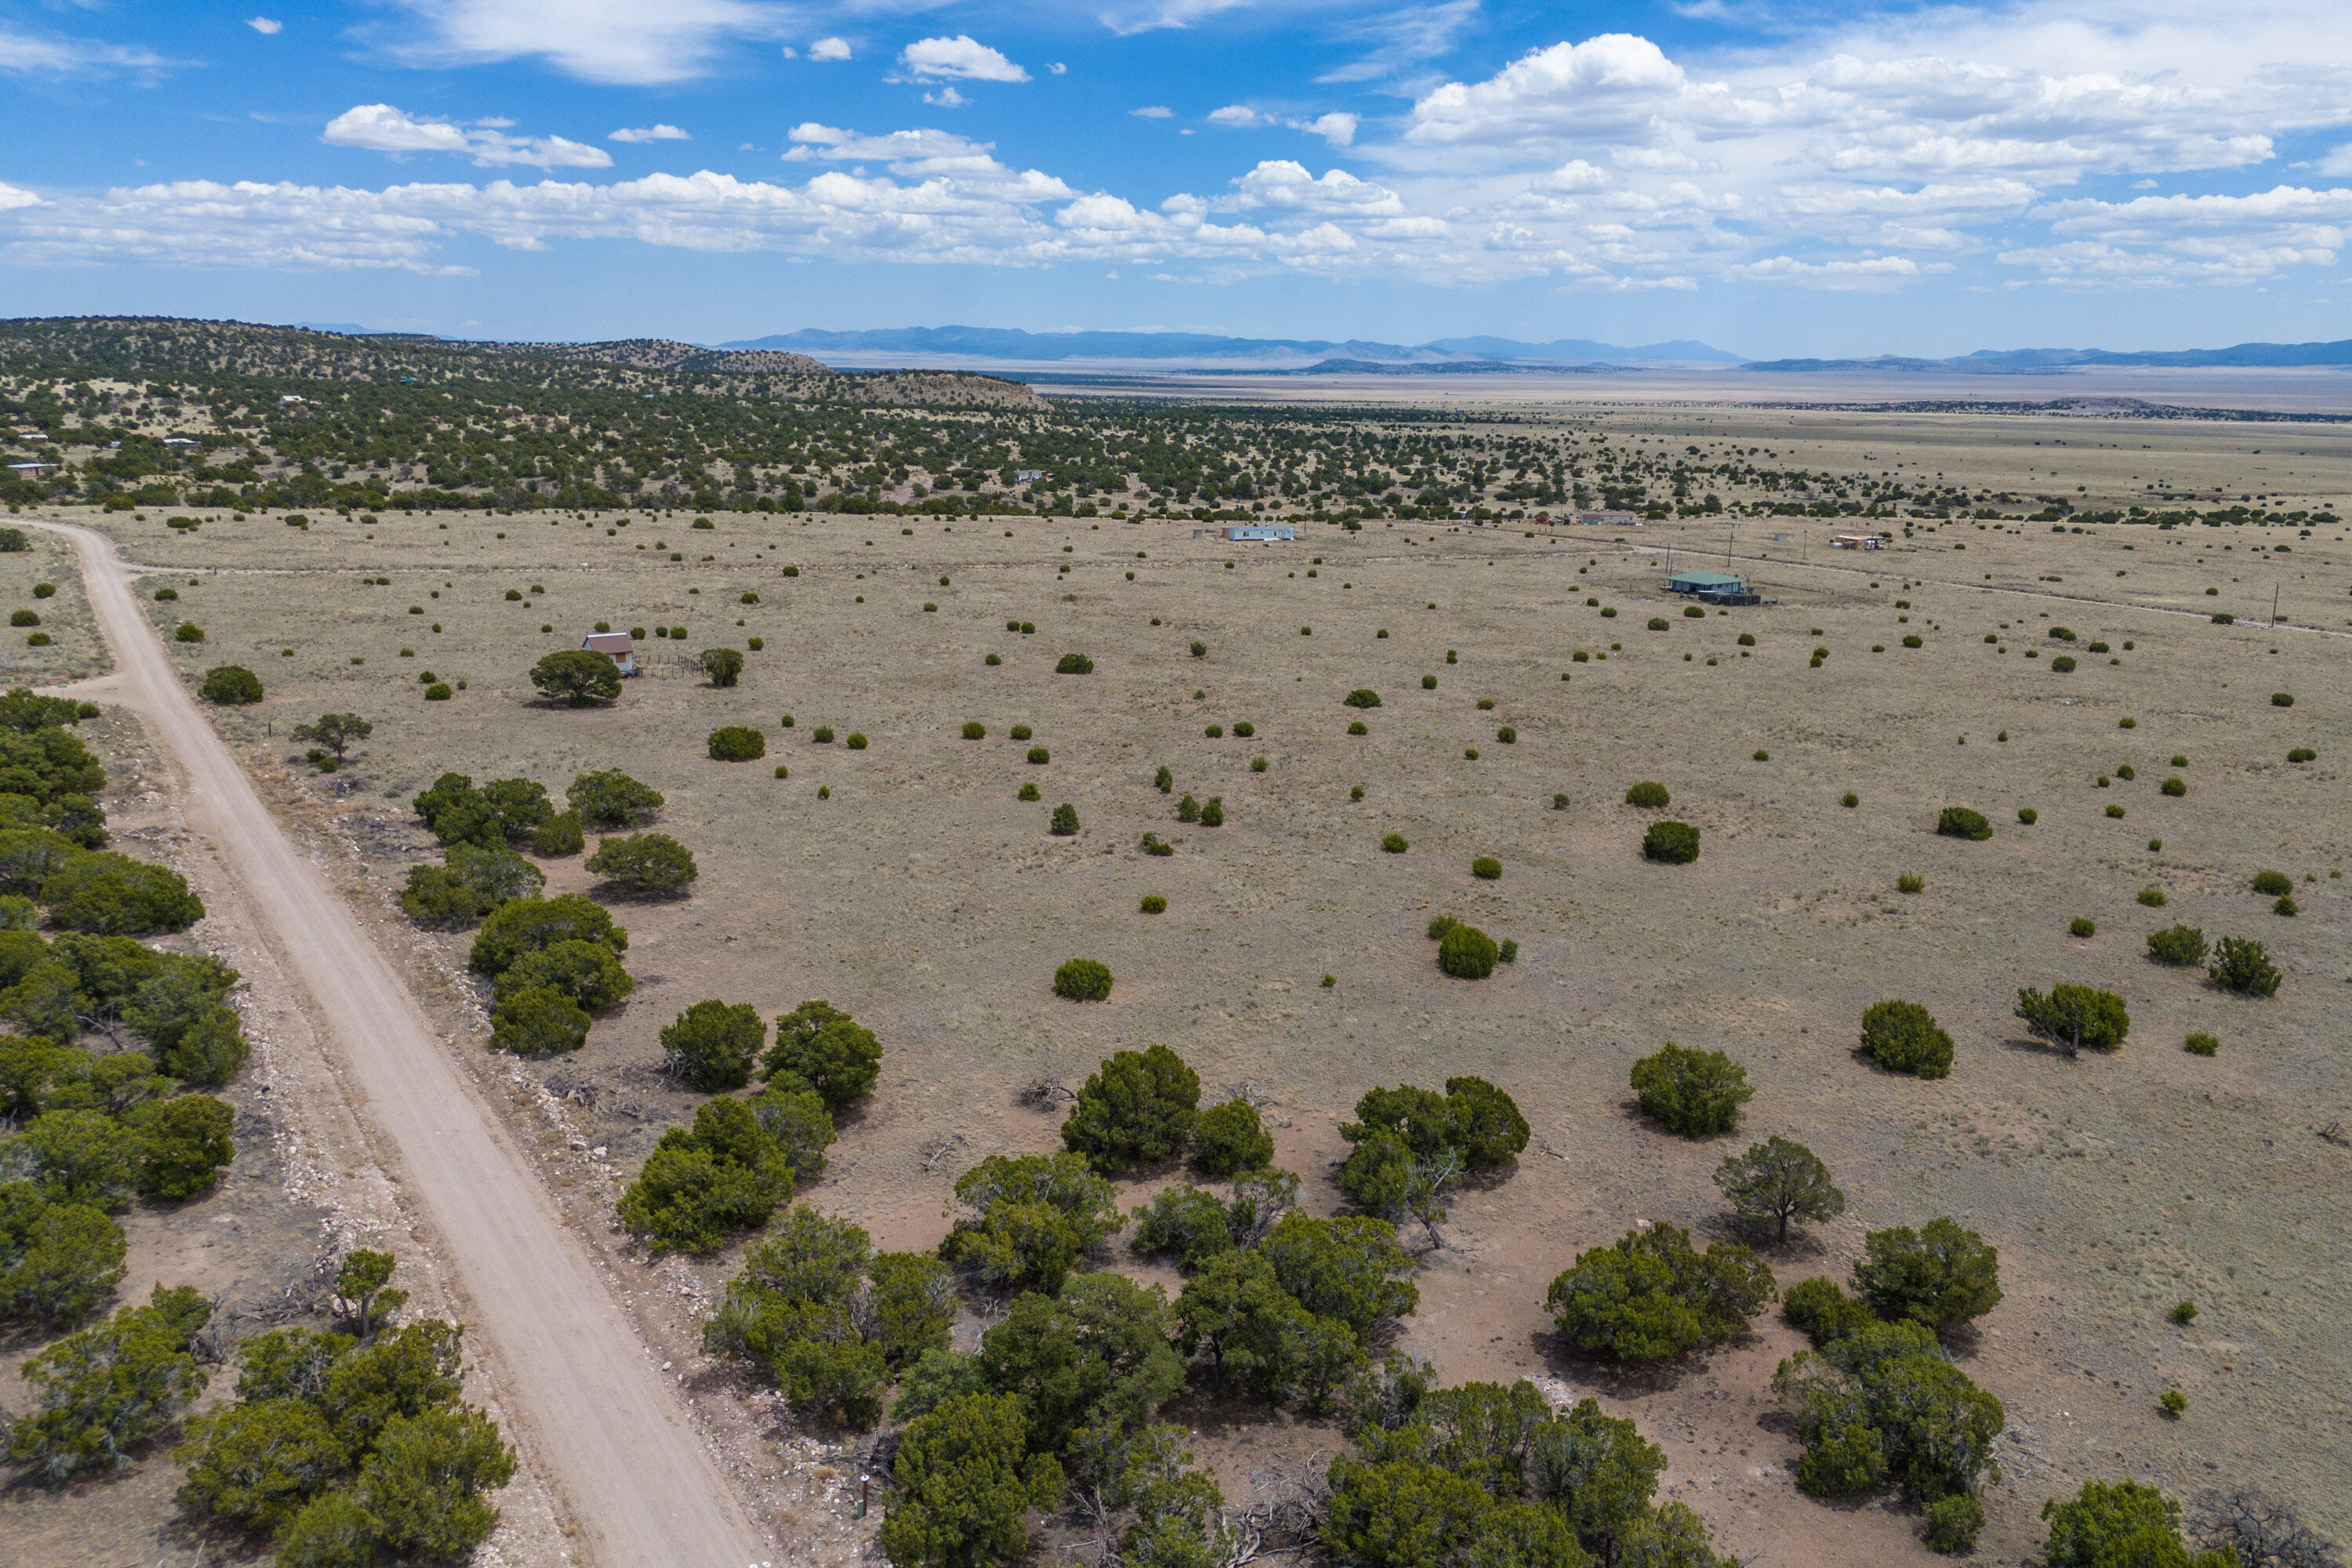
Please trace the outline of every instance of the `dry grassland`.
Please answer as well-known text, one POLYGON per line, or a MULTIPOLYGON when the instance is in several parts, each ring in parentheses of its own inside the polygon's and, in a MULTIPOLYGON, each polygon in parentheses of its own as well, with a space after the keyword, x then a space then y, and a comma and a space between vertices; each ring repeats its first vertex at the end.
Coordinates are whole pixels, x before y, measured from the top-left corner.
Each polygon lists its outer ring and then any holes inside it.
MULTIPOLYGON (((2342 529, 1926 528, 1880 556, 1832 553, 1822 521, 1696 522, 1565 539, 1398 524, 1268 548, 1192 538, 1193 525, 830 518, 588 522, 468 514, 455 521, 210 521, 193 537, 120 516, 105 525, 182 596, 155 616, 206 629, 182 665, 248 664, 270 697, 219 721, 266 772, 299 754, 287 730, 327 708, 362 712, 377 730, 352 768, 306 786, 343 816, 385 894, 432 851, 405 803, 444 769, 564 785, 583 769, 621 767, 668 796, 661 825, 700 859, 691 899, 625 908, 636 993, 559 1072, 624 1168, 693 1106, 654 1076, 659 1026, 706 995, 779 1010, 823 995, 877 1029, 888 1049, 881 1086, 808 1197, 901 1247, 937 1242, 954 1175, 984 1154, 1056 1147, 1055 1121, 1013 1102, 1031 1079, 1080 1079, 1110 1049, 1170 1042, 1213 1089, 1244 1081, 1274 1097, 1280 1155, 1328 1213, 1338 1124, 1366 1087, 1477 1072, 1517 1096, 1536 1140, 1507 1181, 1464 1194, 1402 1342, 1452 1379, 1534 1376, 1636 1416, 1725 1550, 1781 1564, 1926 1561, 1910 1516, 1805 1500, 1766 1384, 1801 1340, 1776 1318, 1707 1363, 1633 1375, 1563 1352, 1541 1308, 1552 1275, 1640 1220, 1718 1228, 1712 1170, 1752 1134, 1797 1137, 1826 1158, 1851 1200, 1845 1218, 1769 1258, 1782 1283, 1847 1269, 1865 1230, 1951 1213, 2000 1247, 2006 1293, 1963 1361, 2010 1412, 1981 1556, 2015 1563, 2038 1547, 2040 1501, 2091 1478, 2142 1475, 2180 1496, 2221 1481, 2272 1485, 2336 1536, 2349 1535, 2352 1151, 2346 1031, 2352 555, 2342 529), (687 626, 686 649, 764 639, 735 689, 656 672, 599 712, 535 706, 526 671, 595 622, 687 626), (1659 1134, 1629 1112, 1628 1064, 1669 1039, 1730 1051, 1759 1089, 1741 1134, 1695 1144, 1659 1134), (2236 1000, 2141 955, 2145 932, 2177 921, 2263 940, 2287 976, 2274 1001, 2236 1000), (2133 1020, 2120 1054, 2067 1061, 2022 1038, 2014 993, 2063 979, 2120 991, 2133 1020), (1958 1042, 1949 1079, 1880 1074, 1853 1054, 1861 1009, 1898 994, 1927 1004, 1958 1042), (1440 911, 1518 940, 1520 959, 1480 984, 1445 979, 1423 929, 1440 911), (1771 602, 1693 620, 1661 586, 1663 562, 1720 565, 1727 549, 1771 602), (1695 866, 1646 865, 1627 785, 1659 779, 1706 845, 1695 866), (1108 1005, 1057 1002, 1049 975, 1079 953, 1117 973, 1108 1005), (706 732, 736 722, 765 731, 766 760, 708 761, 706 732), (1997 825, 1984 844, 1934 837, 1943 805, 1975 805, 1997 825), (2264 867, 2292 874, 2303 913, 2283 919, 2246 882, 2264 867), (1184 793, 1224 798, 1223 828, 1178 825, 1184 793), (1358 686, 1381 694, 1358 739, 1339 699, 1358 686), (1085 823, 1074 840, 1045 832, 1062 801, 1085 823), (1067 651, 1093 657, 1091 677, 1051 673, 1067 651), (2221 1037, 2212 1059, 2182 1052, 2189 1031, 2221 1037), (425 702, 423 670, 467 689, 425 702), (2191 1401, 2177 1423, 2156 1402, 2175 1385, 2191 1401)), ((1801 463, 1922 468, 1999 488, 2272 489, 2342 506, 2346 442, 2326 431, 2116 421, 1853 420, 1732 410, 1611 415, 1621 434, 1786 442, 1801 463)), ((1329 1434, 1182 1407, 1236 1496, 1266 1456, 1329 1447, 1329 1434)), ((550 864, 551 891, 589 885, 577 860, 550 864)))

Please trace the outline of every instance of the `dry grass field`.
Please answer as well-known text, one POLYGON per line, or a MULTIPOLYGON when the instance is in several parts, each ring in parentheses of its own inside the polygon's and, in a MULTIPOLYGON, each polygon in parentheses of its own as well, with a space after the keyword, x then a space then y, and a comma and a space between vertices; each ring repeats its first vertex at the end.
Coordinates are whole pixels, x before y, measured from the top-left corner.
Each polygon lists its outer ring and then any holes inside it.
MULTIPOLYGON (((1270 1098, 1281 1157, 1328 1213, 1339 1125, 1365 1088, 1476 1072, 1515 1094, 1536 1136, 1508 1179, 1463 1194, 1402 1343, 1452 1380, 1533 1376, 1632 1415, 1672 1457, 1666 1482, 1745 1563, 1927 1562, 1912 1514, 1805 1499, 1768 1381, 1803 1340, 1777 1318, 1706 1363, 1635 1375, 1565 1352, 1542 1310, 1546 1285, 1578 1253, 1647 1219, 1721 1231, 1712 1170, 1753 1136, 1790 1135, 1825 1158, 1850 1200, 1845 1217, 1769 1257, 1780 1283, 1848 1269, 1865 1230, 1951 1214, 2000 1247, 2005 1292, 1963 1359, 2010 1413, 1980 1560, 2034 1559, 2042 1498, 2128 1474, 2185 1497, 2214 1483, 2263 1483, 2336 1537, 2351 1535, 2352 1084, 2347 1063, 2352 846, 2352 548, 2344 529, 1922 524, 1881 554, 1831 552, 1826 521, 1745 518, 1529 538, 1517 529, 1307 525, 1294 545, 1230 545, 1174 522, 736 516, 610 521, 467 513, 449 521, 209 517, 189 535, 120 513, 100 523, 141 563, 158 626, 200 625, 182 666, 248 665, 269 696, 218 720, 265 776, 293 773, 387 897, 435 851, 406 803, 444 770, 564 785, 582 770, 620 767, 668 797, 659 826, 699 858, 691 898, 623 908, 637 991, 572 1059, 538 1065, 625 1173, 695 1103, 655 1075, 659 1027, 705 996, 778 1010, 824 996, 877 1031, 887 1049, 881 1085, 807 1197, 900 1247, 937 1242, 955 1175, 985 1154, 1057 1148, 1055 1121, 1014 1103, 1034 1079, 1076 1082, 1109 1050, 1167 1041, 1216 1089, 1244 1082, 1270 1098), (536 704, 526 672, 595 623, 686 627, 682 651, 764 640, 733 689, 660 667, 594 712, 536 704), (1739 1134, 1685 1143, 1632 1113, 1628 1064, 1669 1040, 1729 1051, 1758 1089, 1739 1134), (2239 1000, 2143 956, 2146 931, 2176 921, 2263 940, 2286 977, 2274 1000, 2239 1000), (2061 980, 2119 991, 2133 1020, 2120 1053, 2068 1060, 2023 1037, 2014 994, 2061 980), (1889 995, 1924 1002, 1958 1043, 1948 1079, 1890 1077, 1854 1055, 1860 1011, 1889 995), (1520 958, 1481 984, 1446 979, 1423 929, 1441 911, 1518 941, 1520 958), (1666 563, 1743 571, 1769 602, 1692 619, 1662 584, 1666 563), (309 773, 288 730, 328 709, 362 713, 376 732, 341 773, 309 773), (1659 814, 1702 830, 1696 865, 1646 864, 1637 846, 1659 814), (1052 970, 1083 953, 1118 977, 1105 1005, 1057 1001, 1052 970), (703 737, 724 723, 764 731, 761 762, 711 762, 703 737), (1936 837, 1937 811, 1958 803, 1993 820, 1990 842, 1936 837), (2247 887, 2263 868, 2295 879, 2294 919, 2247 887), (1179 825, 1182 794, 1224 800, 1223 827, 1179 825), (1664 815, 1621 804, 1646 778, 1674 794, 1664 815), (1050 837, 1046 814, 1066 801, 1084 831, 1050 837), (2212 1058, 2182 1051, 2189 1031, 2221 1037, 2212 1058), (428 703, 425 671, 465 689, 428 703)), ((2341 427, 1722 410, 1580 410, 1622 438, 1758 443, 1823 468, 1921 470, 1993 488, 2264 494, 2343 508, 2352 450, 2341 427)), ((1247 1430, 1214 1409, 1179 1407, 1237 1496, 1267 1455, 1330 1447, 1311 1426, 1247 1430)), ((62 586, 35 680, 86 672, 93 651, 60 547, 0 560, 8 594, 34 560, 62 586)), ((839 1501, 772 1520, 815 1562, 856 1549, 839 1501)), ((480 1016, 445 998, 458 1049, 482 1054, 480 1016)), ((579 860, 549 862, 551 891, 587 888, 579 860)), ((736 1397, 698 1358, 709 1401, 736 1397)), ((713 1289, 728 1258, 689 1271, 713 1289)))

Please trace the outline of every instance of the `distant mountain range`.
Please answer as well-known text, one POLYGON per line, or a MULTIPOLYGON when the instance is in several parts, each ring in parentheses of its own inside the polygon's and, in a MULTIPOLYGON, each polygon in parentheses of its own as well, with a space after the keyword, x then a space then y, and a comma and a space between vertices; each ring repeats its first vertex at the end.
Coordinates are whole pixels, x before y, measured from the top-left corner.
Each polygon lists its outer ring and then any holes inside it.
POLYGON ((803 331, 721 344, 727 348, 784 350, 823 358, 890 356, 1048 363, 1079 360, 1224 363, 1246 362, 1269 368, 1300 368, 1332 361, 1383 365, 1442 365, 1468 362, 1511 365, 1663 363, 1738 364, 1740 357, 1699 342, 1681 341, 1628 347, 1577 339, 1536 343, 1484 336, 1446 339, 1411 346, 1374 342, 1244 338, 1187 332, 1096 331, 1034 333, 1020 330, 952 326, 849 331, 803 331))
MULTIPOLYGON (((1358 340, 1258 339, 1190 332, 1129 331, 1030 332, 1023 330, 950 326, 843 331, 808 330, 720 343, 721 349, 794 352, 818 359, 898 368, 970 368, 976 363, 1120 362, 1244 373, 1341 374, 1501 373, 1540 369, 1661 364, 1774 373, 1927 373, 1987 375, 2049 375, 2084 367, 2258 368, 2352 366, 2352 340, 2295 343, 2249 342, 2219 349, 2123 352, 2091 349, 1987 350, 1955 357, 1788 358, 1752 362, 1700 342, 1682 340, 1628 346, 1577 338, 1538 343, 1486 335, 1438 339, 1412 346, 1358 340)), ((402 336, 349 323, 296 322, 311 331, 359 336, 402 336)))
POLYGON ((1747 363, 1746 370, 1767 372, 1929 372, 1990 374, 2045 374, 2084 366, 2162 367, 2283 367, 2352 365, 2352 339, 2336 342, 2285 344, 2253 342, 2211 350, 2117 352, 2094 349, 1985 351, 1943 360, 1887 356, 1861 359, 1789 359, 1747 363))

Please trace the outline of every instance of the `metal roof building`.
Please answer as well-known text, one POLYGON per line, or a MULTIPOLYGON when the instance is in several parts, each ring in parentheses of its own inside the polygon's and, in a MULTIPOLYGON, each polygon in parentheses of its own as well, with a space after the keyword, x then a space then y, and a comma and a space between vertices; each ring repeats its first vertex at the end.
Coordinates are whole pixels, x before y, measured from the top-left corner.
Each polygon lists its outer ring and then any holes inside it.
POLYGON ((1666 585, 1671 592, 1687 595, 1744 591, 1746 584, 1741 577, 1728 574, 1703 571, 1676 572, 1668 578, 1666 585))

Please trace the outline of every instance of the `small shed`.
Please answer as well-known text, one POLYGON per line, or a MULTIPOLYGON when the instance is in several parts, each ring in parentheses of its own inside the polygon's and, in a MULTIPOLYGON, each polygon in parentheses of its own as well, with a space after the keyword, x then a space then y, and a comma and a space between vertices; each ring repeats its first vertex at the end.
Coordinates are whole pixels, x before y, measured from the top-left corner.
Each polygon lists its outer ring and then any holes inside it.
POLYGON ((1833 536, 1831 542, 1833 548, 1839 549, 1873 551, 1884 549, 1885 542, 1880 535, 1867 533, 1841 533, 1833 536))
POLYGON ((1738 575, 1707 571, 1685 571, 1675 574, 1668 578, 1666 585, 1670 592, 1689 595, 1726 594, 1738 594, 1745 591, 1745 581, 1738 575))
POLYGON ((1226 539, 1231 542, 1285 542, 1296 540, 1295 526, 1288 524, 1244 524, 1230 526, 1224 531, 1226 539))
POLYGON ((610 658, 625 678, 638 674, 634 657, 634 640, 627 632, 592 633, 584 638, 582 646, 583 649, 610 658))

